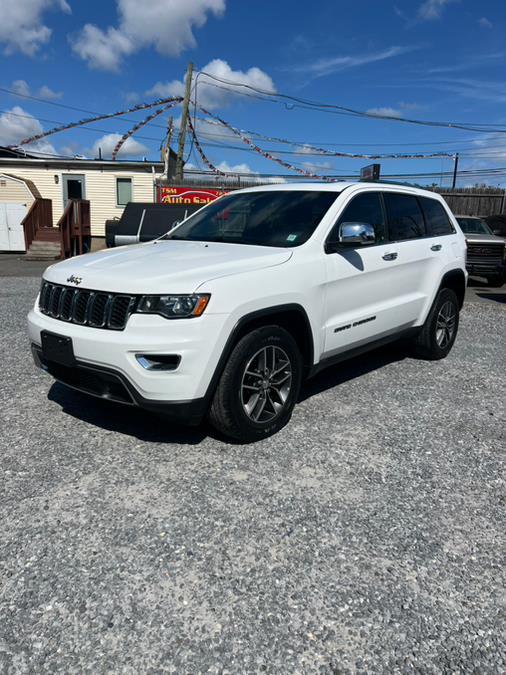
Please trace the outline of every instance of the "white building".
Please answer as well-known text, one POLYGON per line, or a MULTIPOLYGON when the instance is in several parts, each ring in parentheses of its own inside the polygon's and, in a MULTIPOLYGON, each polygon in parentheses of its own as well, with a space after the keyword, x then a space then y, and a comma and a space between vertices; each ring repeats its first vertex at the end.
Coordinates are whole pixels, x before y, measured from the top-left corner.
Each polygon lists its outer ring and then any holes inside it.
MULTIPOLYGON (((8 210, 21 215, 27 211, 37 196, 52 200, 53 224, 57 224, 64 211, 68 199, 85 199, 90 201, 91 221, 91 232, 93 237, 104 237, 106 220, 120 217, 126 204, 131 201, 138 202, 149 202, 156 201, 155 181, 161 176, 164 169, 162 162, 134 161, 123 161, 53 158, 49 159, 23 155, 16 151, 0 148, 0 229, 2 225, 2 213, 6 214, 8 210), (9 205, 18 204, 17 209, 9 205)), ((175 158, 171 156, 171 169, 175 158)))

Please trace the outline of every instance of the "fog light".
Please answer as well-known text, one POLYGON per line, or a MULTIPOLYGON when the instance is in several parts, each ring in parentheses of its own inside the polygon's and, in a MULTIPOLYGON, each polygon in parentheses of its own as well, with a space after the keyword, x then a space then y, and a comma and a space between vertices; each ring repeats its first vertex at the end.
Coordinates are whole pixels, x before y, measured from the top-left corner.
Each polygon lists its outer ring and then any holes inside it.
POLYGON ((137 361, 144 369, 154 371, 173 371, 178 367, 181 360, 180 355, 171 354, 167 355, 161 354, 136 354, 135 356, 137 361))

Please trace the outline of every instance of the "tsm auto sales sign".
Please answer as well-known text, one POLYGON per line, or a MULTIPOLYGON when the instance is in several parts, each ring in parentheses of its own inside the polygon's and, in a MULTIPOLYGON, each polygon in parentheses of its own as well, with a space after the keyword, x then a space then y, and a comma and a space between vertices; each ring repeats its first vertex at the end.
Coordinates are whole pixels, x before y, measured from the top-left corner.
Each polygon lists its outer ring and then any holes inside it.
POLYGON ((164 204, 178 206, 189 205, 202 206, 213 201, 229 191, 224 190, 202 187, 193 188, 189 187, 182 187, 158 186, 158 202, 164 204))

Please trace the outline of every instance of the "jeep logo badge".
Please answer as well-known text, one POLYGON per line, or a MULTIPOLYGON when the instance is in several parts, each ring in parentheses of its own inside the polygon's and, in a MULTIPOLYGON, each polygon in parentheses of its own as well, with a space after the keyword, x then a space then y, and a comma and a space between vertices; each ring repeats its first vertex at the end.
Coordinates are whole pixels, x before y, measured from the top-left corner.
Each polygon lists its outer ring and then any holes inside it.
POLYGON ((74 285, 79 285, 82 281, 82 279, 83 278, 72 275, 68 278, 67 277, 67 282, 72 283, 76 284, 74 285))

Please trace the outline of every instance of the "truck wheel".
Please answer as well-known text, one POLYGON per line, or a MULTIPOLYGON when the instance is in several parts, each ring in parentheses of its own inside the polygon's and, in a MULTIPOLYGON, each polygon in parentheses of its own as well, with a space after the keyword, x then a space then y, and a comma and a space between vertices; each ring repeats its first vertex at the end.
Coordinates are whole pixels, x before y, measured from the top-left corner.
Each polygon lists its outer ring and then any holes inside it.
POLYGON ((296 342, 286 330, 276 326, 265 326, 252 331, 240 340, 234 348, 222 374, 214 396, 209 415, 210 422, 214 427, 225 435, 241 441, 249 442, 259 440, 277 432, 289 421, 300 390, 302 371, 302 360, 296 342))
POLYGON ((489 286, 494 288, 498 288, 502 286, 504 282, 502 275, 499 274, 487 277, 487 281, 489 286))
POLYGON ((414 350, 417 356, 430 360, 436 360, 445 358, 452 348, 457 334, 459 322, 459 304, 455 291, 443 287, 439 292, 423 326, 414 341, 414 350))

